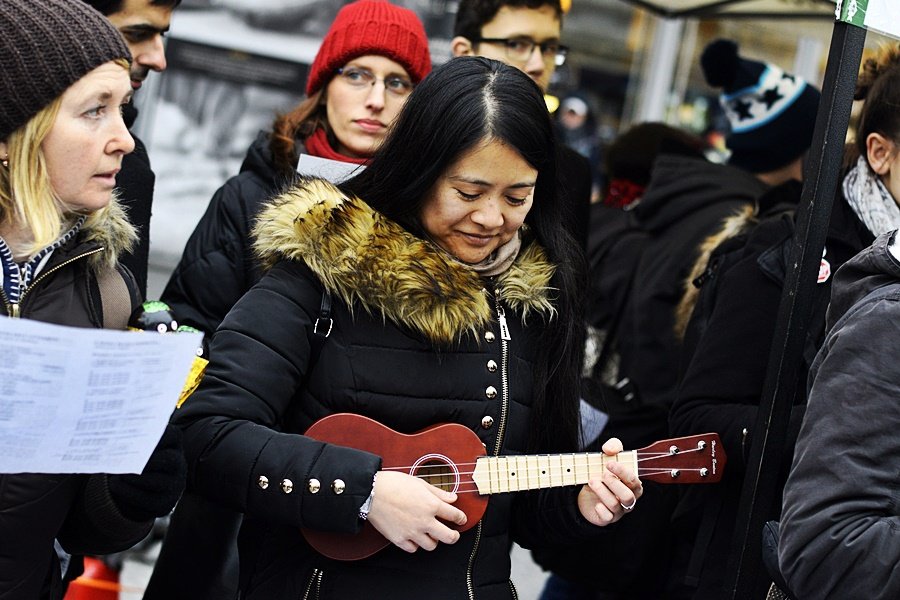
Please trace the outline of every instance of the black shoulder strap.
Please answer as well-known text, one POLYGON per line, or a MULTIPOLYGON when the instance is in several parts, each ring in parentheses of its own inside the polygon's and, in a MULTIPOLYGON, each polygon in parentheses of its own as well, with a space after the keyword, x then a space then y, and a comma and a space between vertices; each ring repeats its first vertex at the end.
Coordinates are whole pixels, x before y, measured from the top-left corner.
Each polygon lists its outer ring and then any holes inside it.
POLYGON ((330 292, 324 288, 320 306, 319 314, 314 324, 313 331, 313 335, 310 339, 310 357, 307 369, 307 374, 312 371, 319 358, 322 349, 333 328, 333 320, 331 317, 331 306, 332 300, 330 292))

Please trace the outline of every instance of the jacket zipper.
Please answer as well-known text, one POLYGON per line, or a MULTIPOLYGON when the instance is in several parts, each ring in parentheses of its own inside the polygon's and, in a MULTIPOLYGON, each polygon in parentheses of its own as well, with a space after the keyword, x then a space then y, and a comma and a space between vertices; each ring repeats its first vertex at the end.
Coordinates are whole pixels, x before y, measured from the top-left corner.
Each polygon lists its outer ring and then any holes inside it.
POLYGON ((21 307, 25 298, 31 290, 35 288, 38 283, 53 273, 66 266, 76 261, 81 259, 103 251, 103 246, 68 259, 48 270, 40 274, 21 295, 18 303, 9 302, 8 297, 3 292, 3 299, 7 307, 7 312, 10 317, 17 318, 21 317, 21 307))
POLYGON ((7 308, 7 312, 9 317, 14 318, 19 318, 20 314, 19 303, 14 303, 10 302, 8 297, 2 287, 0 287, 0 298, 2 298, 4 304, 7 308))
POLYGON ((513 582, 510 579, 509 584, 513 598, 513 600, 518 600, 518 596, 516 588, 513 582))
MULTIPOLYGON (((500 454, 508 410, 508 382, 508 344, 511 338, 504 310, 500 302, 499 293, 495 288, 494 296, 500 330, 501 360, 501 408, 500 421, 493 453, 494 457, 500 454)), ((475 541, 467 566, 467 584, 469 600, 475 600, 473 574, 474 561, 479 547, 482 530, 482 522, 478 523, 475 541)), ((514 587, 510 581, 514 598, 518 598, 514 587)))
POLYGON ((318 599, 320 598, 321 584, 324 572, 316 567, 312 573, 305 592, 303 596, 303 600, 318 599), (309 594, 315 589, 314 596, 309 594))

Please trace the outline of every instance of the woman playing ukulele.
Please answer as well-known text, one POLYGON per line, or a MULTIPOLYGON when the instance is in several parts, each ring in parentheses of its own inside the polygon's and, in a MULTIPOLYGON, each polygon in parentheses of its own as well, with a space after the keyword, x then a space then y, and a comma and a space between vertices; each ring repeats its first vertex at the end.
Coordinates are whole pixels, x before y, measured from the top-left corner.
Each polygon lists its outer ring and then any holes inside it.
MULTIPOLYGON (((440 423, 459 423, 477 434, 486 455, 573 451, 577 448, 580 353, 580 259, 574 240, 562 227, 561 203, 556 197, 555 145, 551 122, 540 91, 522 72, 486 58, 456 58, 432 72, 413 92, 384 144, 361 174, 339 187, 320 180, 305 180, 269 204, 256 224, 256 250, 267 272, 263 280, 237 303, 216 333, 210 349, 211 363, 201 387, 176 414, 174 422, 184 430, 190 488, 246 514, 239 539, 242 598, 514 598, 508 550, 512 539, 526 547, 592 537, 632 508, 643 491, 634 467, 612 462, 585 485, 494 494, 478 524, 466 528, 467 515, 455 506, 460 495, 403 471, 383 468, 380 455, 302 435, 312 424, 333 413, 358 413, 406 435, 440 423), (349 545, 366 523, 392 544, 367 558, 351 561, 329 559, 309 546, 300 529, 345 534, 349 545)), ((608 456, 623 450, 614 438, 603 447, 608 456)))

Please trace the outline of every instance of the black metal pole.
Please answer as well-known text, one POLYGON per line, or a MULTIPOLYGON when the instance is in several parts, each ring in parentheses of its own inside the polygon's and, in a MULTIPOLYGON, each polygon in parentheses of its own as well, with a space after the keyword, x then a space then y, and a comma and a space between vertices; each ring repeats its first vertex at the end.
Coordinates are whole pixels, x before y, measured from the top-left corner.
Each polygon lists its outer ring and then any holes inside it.
POLYGON ((788 423, 798 384, 799 370, 814 297, 818 270, 826 237, 833 200, 841 173, 842 157, 856 80, 866 36, 866 30, 841 22, 835 22, 820 103, 797 220, 789 268, 778 314, 774 339, 743 486, 741 500, 726 577, 730 599, 764 599, 769 580, 761 561, 761 538, 763 526, 781 501, 778 474, 784 452, 788 423))

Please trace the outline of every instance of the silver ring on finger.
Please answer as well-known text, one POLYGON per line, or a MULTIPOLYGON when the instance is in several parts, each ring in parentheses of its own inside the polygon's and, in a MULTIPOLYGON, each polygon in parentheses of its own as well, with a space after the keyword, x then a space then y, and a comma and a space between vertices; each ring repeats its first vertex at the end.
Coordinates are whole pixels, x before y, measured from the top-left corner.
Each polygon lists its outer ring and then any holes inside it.
POLYGON ((620 506, 624 509, 623 510, 627 512, 632 510, 635 506, 637 501, 636 497, 630 505, 626 505, 620 502, 620 506))

